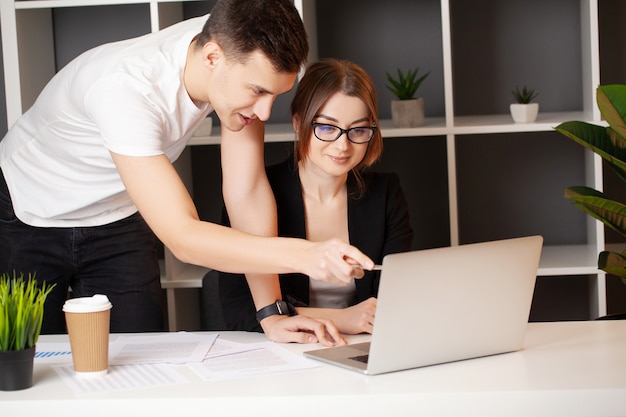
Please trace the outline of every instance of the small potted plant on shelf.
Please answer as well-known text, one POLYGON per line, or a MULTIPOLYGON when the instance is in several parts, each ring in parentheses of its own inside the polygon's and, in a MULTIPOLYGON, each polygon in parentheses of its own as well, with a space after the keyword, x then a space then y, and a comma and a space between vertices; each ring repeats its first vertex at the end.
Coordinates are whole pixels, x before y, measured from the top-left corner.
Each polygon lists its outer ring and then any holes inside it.
MULTIPOLYGON (((596 125, 581 121, 569 121, 558 125, 555 129, 572 140, 599 155, 605 160, 606 165, 612 169, 622 181, 626 182, 626 85, 612 85, 598 86, 596 94, 597 103, 604 120, 608 123, 608 127, 596 125)), ((617 232, 626 238, 626 204, 613 199, 601 192, 585 186, 573 186, 565 189, 565 197, 573 201, 575 206, 617 232)), ((619 277, 626 285, 626 251, 619 253, 608 251, 602 251, 598 257, 598 268, 608 273, 619 277)))
POLYGON ((397 78, 386 72, 388 83, 386 87, 398 100, 392 100, 391 105, 392 120, 395 127, 418 127, 424 125, 424 102, 421 97, 416 99, 415 95, 422 82, 426 79, 430 72, 427 73, 418 78, 419 67, 409 71, 405 74, 398 67, 397 72, 397 78))
POLYGON ((24 389, 32 386, 35 348, 41 329, 44 311, 44 302, 54 285, 46 287, 46 282, 39 288, 34 275, 28 274, 28 280, 24 279, 23 272, 18 277, 14 270, 12 278, 9 274, 3 273, 0 277, 0 390, 9 391, 24 389))
POLYGON ((517 86, 512 92, 516 102, 510 105, 510 112, 515 123, 531 123, 535 121, 538 113, 539 105, 538 103, 532 102, 538 95, 534 89, 530 89, 525 86, 520 90, 517 86))

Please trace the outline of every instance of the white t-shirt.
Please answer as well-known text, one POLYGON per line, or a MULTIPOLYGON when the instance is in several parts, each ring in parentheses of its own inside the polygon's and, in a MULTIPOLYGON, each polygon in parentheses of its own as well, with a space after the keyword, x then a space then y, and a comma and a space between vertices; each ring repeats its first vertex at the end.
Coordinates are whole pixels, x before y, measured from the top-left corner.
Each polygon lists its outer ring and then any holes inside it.
POLYGON ((101 45, 82 54, 57 73, 44 89, 35 103, 11 128, 0 144, 0 165, 5 177, 17 217, 25 223, 42 227, 71 227, 103 225, 122 219, 136 212, 108 151, 131 156, 148 156, 166 154, 170 161, 176 160, 187 144, 193 132, 212 109, 208 104, 198 107, 190 99, 183 83, 183 75, 189 44, 202 28, 208 16, 187 20, 155 33, 132 39, 101 45))

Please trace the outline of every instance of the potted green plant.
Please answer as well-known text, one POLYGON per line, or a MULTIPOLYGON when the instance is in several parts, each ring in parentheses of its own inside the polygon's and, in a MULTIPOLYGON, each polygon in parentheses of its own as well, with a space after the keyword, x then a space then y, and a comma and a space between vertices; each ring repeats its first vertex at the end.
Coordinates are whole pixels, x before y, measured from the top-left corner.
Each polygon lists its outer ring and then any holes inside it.
POLYGON ((517 86, 512 92, 516 102, 510 105, 510 112, 515 123, 531 123, 535 121, 538 114, 539 104, 535 102, 531 102, 538 96, 534 89, 528 88, 525 86, 521 89, 517 86))
MULTIPOLYGON (((577 143, 601 156, 622 181, 626 182, 626 85, 616 84, 597 87, 596 94, 597 103, 603 118, 609 126, 602 126, 580 121, 569 121, 558 125, 555 129, 577 143)), ((565 189, 565 197, 573 201, 574 205, 622 235, 626 237, 626 205, 609 197, 602 192, 586 186, 575 186, 565 189)), ((606 272, 619 277, 626 283, 626 251, 619 253, 608 251, 602 251, 598 257, 598 268, 606 272)))
POLYGON ((0 389, 5 391, 25 389, 32 386, 34 356, 36 343, 40 334, 43 319, 45 299, 55 285, 47 286, 45 282, 39 288, 35 279, 35 275, 28 274, 28 280, 24 279, 23 272, 18 277, 14 270, 12 278, 8 273, 3 273, 0 277, 0 389))
POLYGON ((398 67, 397 72, 397 77, 395 78, 388 72, 386 73, 388 82, 386 86, 391 93, 396 97, 396 100, 392 100, 391 105, 392 120, 395 127, 418 127, 424 125, 424 102, 422 98, 415 98, 415 94, 422 83, 426 78, 430 72, 418 77, 419 68, 408 70, 405 75, 398 67))

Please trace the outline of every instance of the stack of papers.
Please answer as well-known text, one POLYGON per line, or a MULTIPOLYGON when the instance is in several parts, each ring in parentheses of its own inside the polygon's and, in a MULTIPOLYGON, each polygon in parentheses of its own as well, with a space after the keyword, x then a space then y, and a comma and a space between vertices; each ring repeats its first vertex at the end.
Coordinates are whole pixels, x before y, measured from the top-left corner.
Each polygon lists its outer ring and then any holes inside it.
POLYGON ((215 343, 202 362, 189 364, 202 378, 209 380, 214 380, 238 378, 247 376, 283 372, 318 367, 318 363, 295 354, 272 342, 265 342, 253 344, 244 344, 222 340, 218 338, 215 343))
POLYGON ((266 342, 250 344, 233 342, 221 339, 217 333, 198 334, 182 332, 164 334, 133 336, 119 336, 109 346, 109 371, 107 375, 91 378, 77 377, 73 369, 69 343, 38 343, 35 359, 36 363, 53 363, 54 369, 75 392, 82 393, 144 389, 159 386, 189 383, 187 378, 180 373, 180 365, 187 365, 202 379, 211 381, 247 377, 257 375, 291 371, 318 367, 318 363, 293 353, 273 342, 266 342))

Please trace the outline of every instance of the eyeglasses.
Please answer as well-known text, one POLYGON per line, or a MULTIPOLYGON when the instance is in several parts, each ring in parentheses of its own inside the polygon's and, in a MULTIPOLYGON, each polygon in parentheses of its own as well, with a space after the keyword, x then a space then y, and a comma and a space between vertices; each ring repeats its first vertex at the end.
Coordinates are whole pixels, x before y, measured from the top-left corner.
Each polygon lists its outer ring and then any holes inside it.
POLYGON ((312 122, 313 130, 315 136, 318 139, 325 142, 331 142, 335 141, 345 133, 349 141, 356 144, 361 144, 369 142, 375 133, 376 127, 374 126, 353 127, 348 129, 343 129, 335 125, 312 122))

